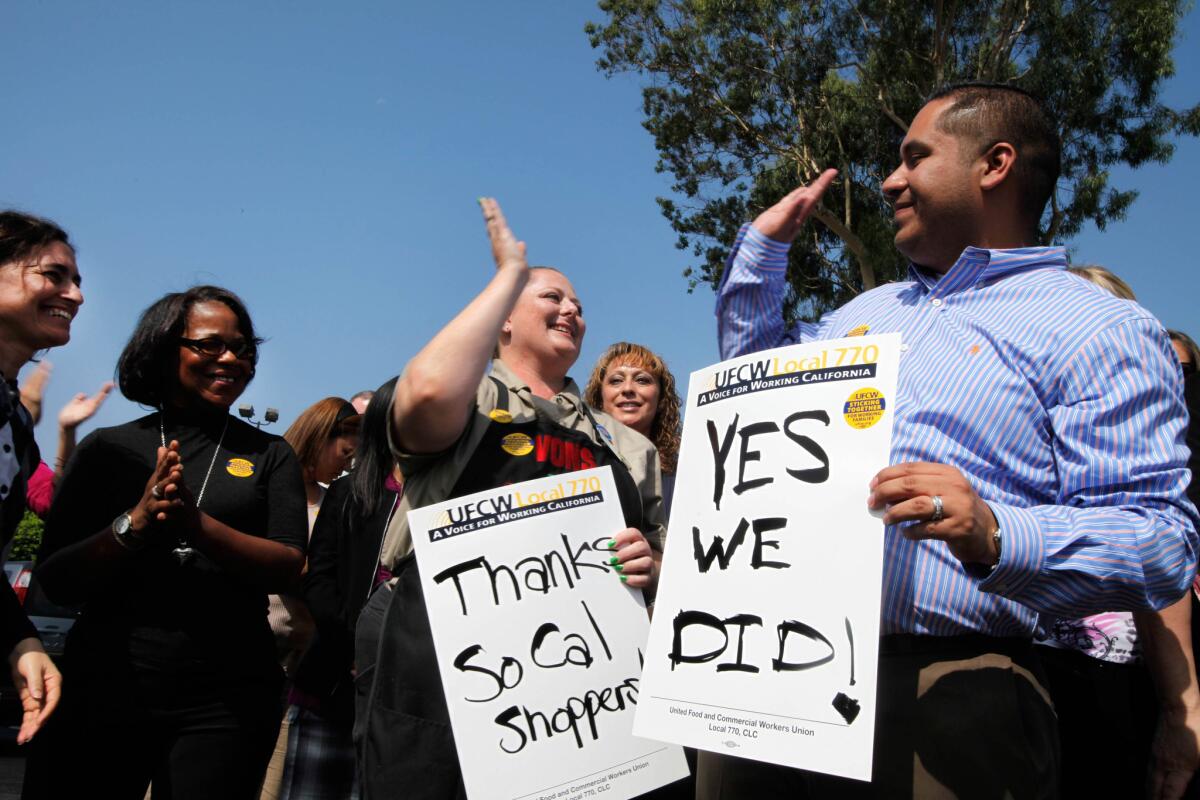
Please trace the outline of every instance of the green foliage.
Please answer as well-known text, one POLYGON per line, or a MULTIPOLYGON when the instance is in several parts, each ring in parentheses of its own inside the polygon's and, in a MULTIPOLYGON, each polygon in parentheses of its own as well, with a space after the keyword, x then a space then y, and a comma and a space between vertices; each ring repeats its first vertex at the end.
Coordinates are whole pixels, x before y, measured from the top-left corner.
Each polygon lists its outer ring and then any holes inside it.
POLYGON ((13 561, 31 561, 35 559, 41 543, 44 527, 43 521, 32 512, 27 510, 16 529, 8 560, 13 561))
POLYGON ((1200 135, 1200 106, 1176 111, 1157 100, 1163 80, 1174 74, 1171 52, 1185 0, 754 0, 599 0, 607 20, 586 27, 600 70, 610 76, 630 71, 643 76, 644 126, 654 137, 659 156, 657 171, 671 173, 677 199, 659 198, 661 210, 698 262, 685 272, 692 286, 717 283, 739 225, 830 165, 842 172, 815 216, 826 224, 810 226, 791 251, 789 314, 811 317, 841 304, 861 290, 902 276, 906 266, 892 245, 891 214, 879 187, 898 162, 898 144, 925 96, 944 84, 966 80, 1010 82, 1044 99, 1059 125, 1064 144, 1063 174, 1040 228, 1043 242, 1070 240, 1089 219, 1101 228, 1123 218, 1137 193, 1111 185, 1109 171, 1113 164, 1139 165, 1170 160, 1173 134, 1200 135))

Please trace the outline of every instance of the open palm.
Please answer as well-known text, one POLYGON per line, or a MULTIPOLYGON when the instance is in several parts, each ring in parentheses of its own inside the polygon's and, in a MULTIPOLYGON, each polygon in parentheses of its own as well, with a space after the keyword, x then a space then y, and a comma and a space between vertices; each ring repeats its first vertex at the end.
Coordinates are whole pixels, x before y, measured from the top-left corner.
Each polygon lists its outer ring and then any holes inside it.
POLYGON ((89 397, 86 393, 77 393, 61 410, 58 417, 60 428, 73 429, 89 419, 97 412, 115 385, 111 382, 106 382, 97 393, 89 397))

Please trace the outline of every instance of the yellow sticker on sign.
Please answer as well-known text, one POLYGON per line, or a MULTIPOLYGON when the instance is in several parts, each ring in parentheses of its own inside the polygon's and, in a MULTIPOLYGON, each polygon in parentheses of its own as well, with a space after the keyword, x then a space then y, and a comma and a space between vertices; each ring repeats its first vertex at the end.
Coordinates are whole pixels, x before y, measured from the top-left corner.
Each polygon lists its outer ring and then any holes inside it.
POLYGON ((872 388, 861 388, 852 393, 844 405, 843 414, 846 421, 851 427, 859 430, 870 428, 882 418, 886 407, 885 398, 879 390, 872 388))
POLYGON ((531 437, 523 433, 512 433, 503 437, 501 441, 501 446, 504 451, 515 456, 523 456, 529 454, 533 449, 533 441, 531 437))
POLYGON ((252 462, 242 458, 236 458, 229 460, 226 464, 226 470, 231 476, 242 478, 250 477, 254 474, 255 468, 252 462))
POLYGON ((511 423, 513 420, 513 416, 509 411, 502 409, 494 409, 489 414, 489 416, 493 421, 504 424, 511 423))

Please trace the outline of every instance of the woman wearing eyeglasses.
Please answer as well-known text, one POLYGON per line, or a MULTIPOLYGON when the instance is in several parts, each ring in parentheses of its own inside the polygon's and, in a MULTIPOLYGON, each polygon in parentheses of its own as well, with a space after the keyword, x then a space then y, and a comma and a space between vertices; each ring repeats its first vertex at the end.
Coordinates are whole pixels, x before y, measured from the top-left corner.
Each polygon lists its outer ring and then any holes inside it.
POLYGON ((27 772, 26 796, 141 798, 152 780, 154 798, 253 798, 256 794, 280 724, 281 675, 267 618, 267 594, 296 588, 303 562, 307 525, 301 470, 295 454, 285 442, 228 414, 255 373, 259 343, 244 305, 231 291, 202 285, 161 299, 144 312, 118 363, 119 388, 128 399, 156 409, 141 419, 93 433, 80 444, 66 470, 47 524, 38 571, 45 590, 56 602, 80 606, 82 612, 68 639, 64 660, 67 689, 62 718, 27 772))

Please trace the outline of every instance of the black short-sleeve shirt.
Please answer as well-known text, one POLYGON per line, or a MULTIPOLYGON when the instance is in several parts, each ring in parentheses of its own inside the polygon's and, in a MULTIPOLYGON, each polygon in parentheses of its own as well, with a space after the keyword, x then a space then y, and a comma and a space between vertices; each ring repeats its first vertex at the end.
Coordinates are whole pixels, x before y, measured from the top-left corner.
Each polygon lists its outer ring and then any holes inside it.
MULTIPOLYGON (((265 592, 230 575, 198 551, 192 562, 182 566, 171 551, 175 543, 167 539, 139 553, 131 567, 85 601, 68 649, 117 656, 122 648, 128 655, 151 666, 192 665, 204 671, 216 663, 239 672, 259 673, 275 664, 265 592)), ((188 424, 167 417, 166 441, 179 440, 186 487, 200 500, 200 510, 236 530, 303 549, 307 539, 306 505, 299 461, 286 441, 229 416, 188 424), (214 461, 215 447, 227 423, 223 441, 214 461)), ((80 443, 60 484, 46 526, 41 558, 109 528, 114 519, 137 504, 153 471, 160 442, 159 416, 157 412, 124 425, 95 431, 80 443)))

